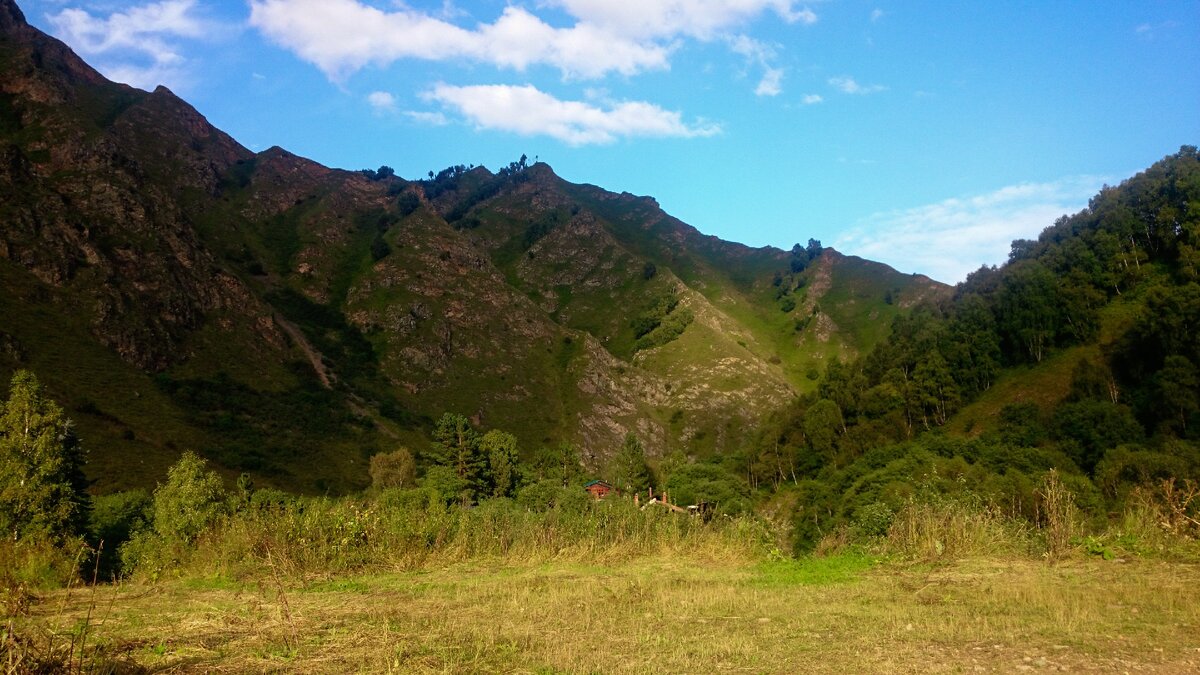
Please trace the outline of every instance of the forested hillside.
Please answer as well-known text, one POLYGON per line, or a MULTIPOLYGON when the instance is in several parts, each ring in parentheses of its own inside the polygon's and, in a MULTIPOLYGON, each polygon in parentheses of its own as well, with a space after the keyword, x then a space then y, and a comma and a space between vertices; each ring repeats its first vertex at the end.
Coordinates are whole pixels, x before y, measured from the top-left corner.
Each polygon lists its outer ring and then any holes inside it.
POLYGON ((754 461, 759 481, 793 482, 801 489, 798 523, 808 542, 836 523, 895 508, 921 484, 936 491, 955 492, 967 485, 996 502, 1034 511, 1036 476, 1050 469, 1060 470, 1095 515, 1123 499, 1130 488, 1163 479, 1195 478, 1200 467, 1200 332, 1200 291, 1197 247, 1200 243, 1200 159, 1194 146, 1187 146, 1118 186, 1104 188, 1083 211, 1048 226, 1036 241, 1016 240, 1006 265, 977 270, 946 301, 926 304, 893 322, 889 336, 862 358, 829 365, 816 391, 766 434, 754 461))

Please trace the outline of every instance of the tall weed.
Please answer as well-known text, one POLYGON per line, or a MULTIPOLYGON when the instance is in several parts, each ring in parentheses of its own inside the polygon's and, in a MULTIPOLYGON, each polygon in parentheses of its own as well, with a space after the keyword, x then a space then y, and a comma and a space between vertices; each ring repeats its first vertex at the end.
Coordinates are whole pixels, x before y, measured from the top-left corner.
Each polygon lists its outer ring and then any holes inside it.
POLYGON ((316 576, 368 569, 412 569, 482 558, 527 562, 557 559, 612 561, 659 554, 725 559, 759 559, 769 550, 773 541, 765 524, 750 518, 719 518, 707 523, 700 519, 653 508, 640 510, 630 500, 614 499, 534 511, 503 498, 487 500, 472 509, 446 505, 439 497, 417 490, 387 491, 378 498, 302 499, 266 508, 249 508, 214 523, 189 544, 150 535, 136 537, 128 547, 126 563, 138 577, 153 579, 167 573, 258 576, 266 572, 288 576, 316 576))
POLYGON ((1074 495, 1063 483, 1054 469, 1046 474, 1037 492, 1038 504, 1039 525, 1045 539, 1047 556, 1052 559, 1057 559, 1067 556, 1073 549, 1080 533, 1079 520, 1080 514, 1075 504, 1074 495))
POLYGON ((1007 516, 971 495, 953 497, 935 496, 909 500, 896 514, 884 540, 884 547, 887 552, 909 558, 930 560, 989 555, 1024 555, 1030 551, 1030 528, 1022 521, 1007 516))

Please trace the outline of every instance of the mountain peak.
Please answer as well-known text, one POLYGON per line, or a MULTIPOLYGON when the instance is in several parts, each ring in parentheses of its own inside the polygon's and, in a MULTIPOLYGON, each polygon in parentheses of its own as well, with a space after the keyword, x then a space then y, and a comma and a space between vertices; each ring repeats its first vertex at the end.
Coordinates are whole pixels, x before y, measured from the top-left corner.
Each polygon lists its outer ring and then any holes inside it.
POLYGON ((0 29, 7 31, 27 25, 26 19, 14 0, 0 0, 0 29))

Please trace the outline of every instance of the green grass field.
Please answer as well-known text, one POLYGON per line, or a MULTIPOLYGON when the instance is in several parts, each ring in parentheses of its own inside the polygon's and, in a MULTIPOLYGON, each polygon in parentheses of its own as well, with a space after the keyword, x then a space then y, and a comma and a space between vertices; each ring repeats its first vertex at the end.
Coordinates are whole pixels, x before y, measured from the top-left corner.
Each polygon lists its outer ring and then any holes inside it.
POLYGON ((152 672, 743 672, 766 673, 827 672, 1196 672, 1200 667, 1200 569, 1196 565, 1145 560, 1076 559, 1055 564, 1031 559, 976 558, 938 564, 882 562, 857 555, 770 562, 659 555, 608 563, 474 560, 430 569, 302 579, 271 576, 240 584, 223 577, 54 591, 37 598, 26 615, 5 621, 15 635, 55 636, 62 652, 74 638, 84 669, 99 664, 152 672))

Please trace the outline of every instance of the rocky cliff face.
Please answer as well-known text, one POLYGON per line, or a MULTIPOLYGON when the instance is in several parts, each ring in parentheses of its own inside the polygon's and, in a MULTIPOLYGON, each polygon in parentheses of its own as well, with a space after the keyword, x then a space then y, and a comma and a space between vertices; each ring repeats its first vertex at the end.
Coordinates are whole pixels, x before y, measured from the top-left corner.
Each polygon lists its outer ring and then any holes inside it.
POLYGON ((180 340, 215 310, 253 308, 253 294, 233 276, 223 271, 193 228, 180 195, 188 191, 211 198, 216 195, 220 178, 233 163, 252 154, 209 125, 195 110, 163 87, 150 94, 108 82, 60 43, 27 26, 16 6, 8 3, 1 9, 5 49, 0 80, 4 135, 0 153, 0 184, 5 204, 0 256, 17 264, 50 286, 78 289, 89 297, 93 335, 131 364, 144 369, 161 370, 180 359, 180 340))
POLYGON ((800 309, 782 309, 776 272, 788 270, 789 254, 775 249, 754 249, 708 237, 662 212, 654 200, 564 182, 546 165, 451 171, 437 180, 414 182, 331 169, 277 148, 252 154, 163 87, 148 93, 107 81, 60 43, 28 26, 15 3, 0 0, 0 310, 13 319, 0 328, 0 372, 32 366, 71 407, 94 451, 92 472, 103 488, 151 483, 158 475, 131 458, 160 467, 185 446, 197 447, 230 469, 257 472, 265 481, 300 489, 347 489, 366 481, 364 456, 405 442, 421 449, 430 420, 445 411, 466 412, 482 425, 515 431, 527 447, 566 440, 578 443, 593 467, 614 451, 628 430, 640 434, 652 451, 722 452, 739 446, 756 423, 814 385, 809 374, 827 359, 868 349, 874 338, 854 325, 856 313, 837 311, 838 288, 854 288, 847 301, 882 321, 901 308, 883 301, 894 289, 907 303, 946 292, 942 286, 829 254, 828 262, 788 279, 800 309))

